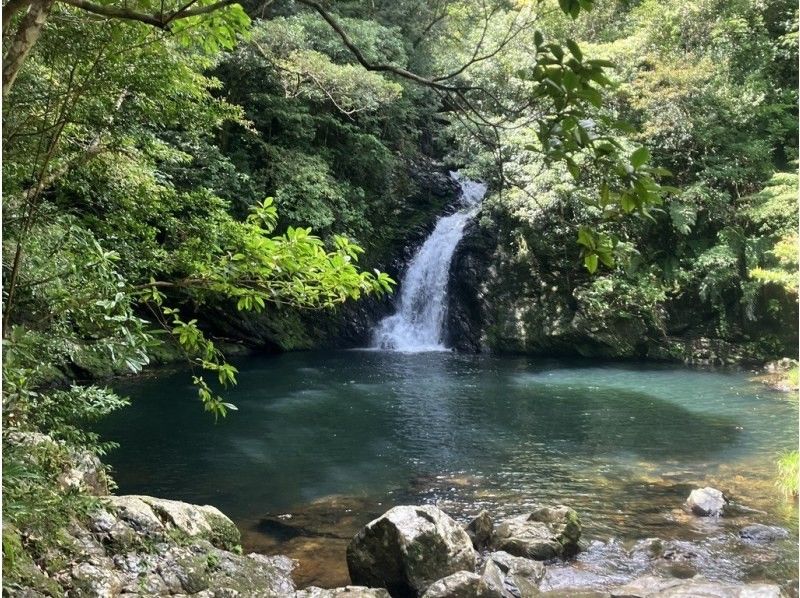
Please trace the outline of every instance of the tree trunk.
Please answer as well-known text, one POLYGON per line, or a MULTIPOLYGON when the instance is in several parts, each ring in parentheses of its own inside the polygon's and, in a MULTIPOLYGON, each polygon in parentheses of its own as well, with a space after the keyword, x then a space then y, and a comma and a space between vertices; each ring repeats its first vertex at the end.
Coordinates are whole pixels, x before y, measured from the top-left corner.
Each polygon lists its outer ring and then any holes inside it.
POLYGON ((52 7, 54 0, 33 0, 30 5, 28 11, 20 22, 13 39, 3 61, 2 86, 2 97, 6 98, 29 53, 36 43, 52 7))

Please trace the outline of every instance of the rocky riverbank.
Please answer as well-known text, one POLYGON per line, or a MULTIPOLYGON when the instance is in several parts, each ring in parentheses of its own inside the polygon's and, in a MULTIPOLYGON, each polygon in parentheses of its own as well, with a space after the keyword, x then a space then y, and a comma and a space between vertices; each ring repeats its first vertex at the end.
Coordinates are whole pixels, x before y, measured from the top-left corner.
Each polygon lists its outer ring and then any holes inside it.
MULTIPOLYGON (((203 598, 273 597, 320 598, 371 598, 406 597, 443 598, 522 598, 534 596, 628 598, 711 596, 718 598, 773 598, 787 595, 776 585, 759 583, 739 584, 716 581, 692 574, 691 563, 703 549, 692 543, 646 539, 627 550, 620 544, 582 541, 580 516, 566 506, 545 507, 495 523, 486 510, 463 526, 435 506, 397 506, 364 526, 347 545, 346 561, 353 585, 329 589, 314 587, 297 589, 292 573, 298 563, 289 557, 242 554, 241 537, 234 523, 216 508, 145 496, 104 496, 98 507, 81 522, 74 522, 45 553, 31 554, 20 545, 8 546, 4 535, 4 555, 14 552, 13 563, 5 562, 4 596, 38 598, 45 596, 93 597, 192 596, 203 598), (590 559, 572 558, 583 551, 590 559), (597 562, 600 553, 605 567, 597 562)), ((721 517, 730 504, 720 492, 707 488, 693 492, 686 505, 687 512, 721 517)), ((742 542, 764 545, 787 536, 786 530, 757 524, 741 529, 742 542)), ((72 479, 88 480, 82 473, 72 479)))
MULTIPOLYGON (((398 505, 347 532, 332 522, 343 515, 352 524, 376 506, 338 501, 320 503, 315 514, 261 522, 273 531, 278 524, 283 535, 331 540, 336 554, 325 556, 315 548, 296 558, 258 553, 243 554, 241 533, 233 521, 213 506, 192 504, 147 496, 116 496, 108 494, 108 482, 102 464, 92 454, 74 454, 58 479, 63 492, 95 496, 92 506, 49 539, 6 525, 3 532, 4 596, 26 598, 66 596, 77 597, 196 596, 202 598, 274 597, 319 598, 347 597, 354 598, 423 597, 428 598, 521 598, 537 596, 651 597, 706 596, 725 598, 797 596, 797 580, 777 584, 744 582, 773 577, 743 574, 743 565, 709 538, 697 541, 649 538, 627 544, 617 541, 585 541, 580 514, 564 505, 542 506, 521 514, 494 514, 484 509, 470 521, 457 521, 434 505, 398 505), (348 567, 339 588, 322 588, 296 577, 307 561, 328 558, 348 567), (325 531, 318 528, 320 517, 329 523, 325 531)), ((787 529, 758 523, 760 511, 739 503, 712 487, 695 488, 681 507, 687 522, 731 521, 735 527, 737 550, 747 552, 747 562, 760 561, 765 565, 777 555, 771 548, 789 540, 787 529)), ((36 448, 57 442, 42 434, 16 433, 11 440, 34 453, 36 448)))

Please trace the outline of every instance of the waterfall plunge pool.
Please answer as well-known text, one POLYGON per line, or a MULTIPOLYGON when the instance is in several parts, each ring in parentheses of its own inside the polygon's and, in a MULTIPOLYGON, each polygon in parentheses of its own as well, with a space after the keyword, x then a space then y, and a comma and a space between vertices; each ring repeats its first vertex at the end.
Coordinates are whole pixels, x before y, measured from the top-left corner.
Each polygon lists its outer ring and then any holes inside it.
POLYGON ((344 351, 332 353, 299 353, 239 360, 240 383, 228 397, 240 409, 217 423, 203 411, 187 371, 160 371, 147 378, 119 382, 116 389, 132 398, 132 405, 102 422, 102 435, 122 445, 108 456, 121 493, 139 493, 217 506, 240 526, 246 550, 289 554, 302 562, 296 576, 299 584, 342 585, 347 581, 344 553, 347 542, 357 528, 395 504, 433 503, 463 522, 485 507, 497 518, 524 512, 534 504, 566 503, 582 516, 587 549, 579 558, 583 572, 617 579, 632 567, 618 549, 647 536, 703 545, 693 566, 711 579, 764 579, 786 585, 797 571, 797 503, 782 497, 774 486, 776 455, 797 446, 798 406, 786 396, 749 381, 746 373, 701 371, 670 365, 548 361, 526 358, 373 351, 344 351), (707 485, 717 486, 753 512, 743 517, 708 520, 687 515, 680 507, 692 488, 707 485), (746 547, 735 534, 742 525, 753 522, 782 526, 790 531, 789 539, 763 547, 746 547))

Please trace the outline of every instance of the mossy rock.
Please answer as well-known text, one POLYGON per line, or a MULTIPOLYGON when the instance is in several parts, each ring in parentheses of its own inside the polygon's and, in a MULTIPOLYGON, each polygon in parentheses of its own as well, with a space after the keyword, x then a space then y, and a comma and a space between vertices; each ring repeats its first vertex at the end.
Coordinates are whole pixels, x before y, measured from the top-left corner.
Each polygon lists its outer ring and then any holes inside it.
POLYGON ((44 596, 58 597, 63 596, 64 590, 59 584, 36 565, 32 556, 25 550, 20 533, 14 526, 4 522, 2 535, 3 569, 3 585, 4 595, 13 596, 23 596, 26 590, 28 596, 36 595, 32 591, 44 596))

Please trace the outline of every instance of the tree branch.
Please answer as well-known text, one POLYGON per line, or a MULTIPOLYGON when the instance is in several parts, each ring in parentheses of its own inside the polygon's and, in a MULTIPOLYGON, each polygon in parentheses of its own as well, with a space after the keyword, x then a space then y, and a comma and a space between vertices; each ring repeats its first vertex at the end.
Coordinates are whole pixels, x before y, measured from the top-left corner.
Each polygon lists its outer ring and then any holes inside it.
POLYGON ((141 22, 163 30, 168 30, 173 21, 211 13, 236 3, 236 0, 222 0, 206 6, 190 8, 197 0, 191 1, 178 10, 164 14, 151 14, 138 12, 128 8, 99 4, 86 0, 59 0, 65 3, 100 16, 141 22))
POLYGON ((339 36, 344 44, 365 70, 380 72, 388 72, 428 87, 442 91, 451 92, 462 91, 462 87, 444 84, 394 65, 380 63, 376 64, 368 61, 361 51, 350 38, 334 16, 330 13, 316 0, 297 0, 298 2, 307 6, 317 12, 339 36))
MULTIPOLYGON (((3 59, 2 82, 2 97, 6 97, 10 91, 29 53, 37 42, 52 6, 54 0, 36 0, 29 3, 28 12, 22 19, 3 59)), ((24 5, 20 5, 17 9, 21 9, 24 5)))
POLYGON ((2 26, 3 34, 4 36, 12 19, 16 13, 25 8, 31 4, 31 0, 9 0, 2 8, 2 26))
POLYGON ((87 0, 60 0, 65 3, 94 14, 111 18, 115 18, 138 21, 161 29, 166 29, 166 24, 162 19, 157 16, 137 12, 127 8, 122 8, 111 5, 104 5, 96 4, 87 0))

